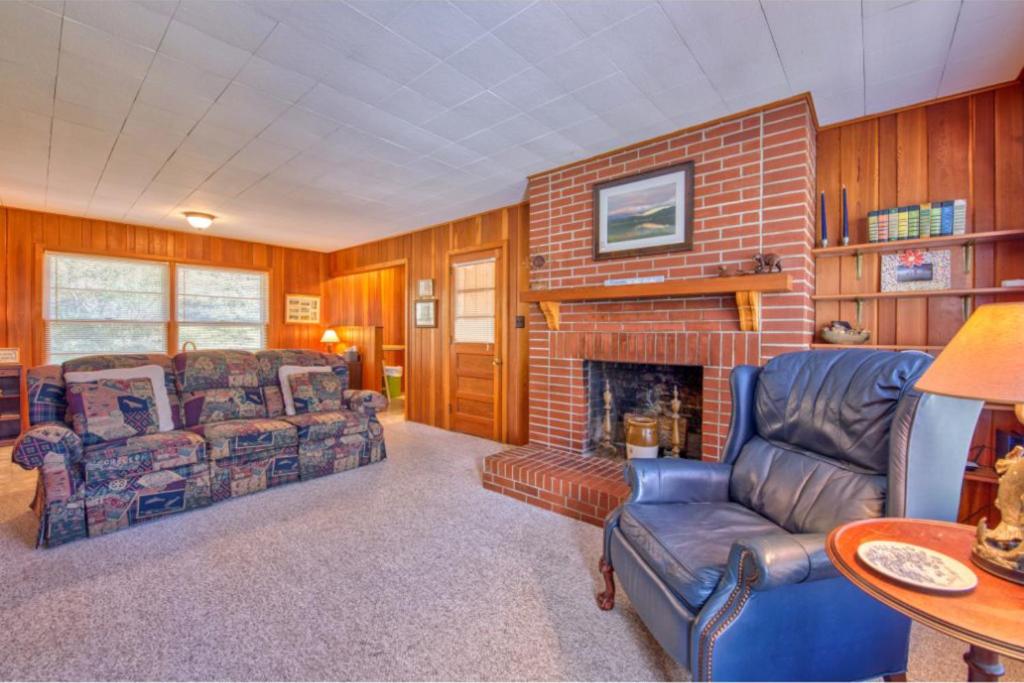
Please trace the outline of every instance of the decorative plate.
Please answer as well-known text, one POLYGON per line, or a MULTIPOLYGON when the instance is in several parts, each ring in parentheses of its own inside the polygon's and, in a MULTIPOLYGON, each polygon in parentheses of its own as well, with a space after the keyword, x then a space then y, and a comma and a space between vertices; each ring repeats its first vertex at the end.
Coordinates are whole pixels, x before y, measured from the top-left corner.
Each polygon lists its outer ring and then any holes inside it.
POLYGON ((857 551, 858 557, 870 567, 887 577, 916 588, 932 591, 955 593, 966 592, 975 588, 978 581, 976 575, 964 564, 948 556, 923 547, 905 543, 890 541, 871 541, 860 544, 857 551))

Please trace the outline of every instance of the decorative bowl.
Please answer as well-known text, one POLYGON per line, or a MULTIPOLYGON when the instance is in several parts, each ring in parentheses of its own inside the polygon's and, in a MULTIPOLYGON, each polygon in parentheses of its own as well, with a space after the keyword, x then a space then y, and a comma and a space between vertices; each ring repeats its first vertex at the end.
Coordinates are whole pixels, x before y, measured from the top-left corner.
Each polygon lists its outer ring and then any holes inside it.
POLYGON ((823 327, 821 333, 822 337, 827 343, 836 344, 862 344, 866 342, 870 339, 871 333, 869 330, 854 330, 832 327, 823 327))

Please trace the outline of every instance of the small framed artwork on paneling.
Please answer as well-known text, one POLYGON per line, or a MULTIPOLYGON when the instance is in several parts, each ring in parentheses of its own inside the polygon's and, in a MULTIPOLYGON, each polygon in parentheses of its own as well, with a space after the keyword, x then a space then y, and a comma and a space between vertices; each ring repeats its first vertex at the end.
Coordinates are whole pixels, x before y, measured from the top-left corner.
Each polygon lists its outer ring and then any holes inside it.
POLYGON ((935 290, 949 289, 951 285, 950 249, 930 251, 918 249, 908 249, 902 252, 882 255, 881 290, 887 292, 935 290))
POLYGON ((419 279, 417 282, 417 298, 422 299, 428 299, 434 297, 434 280, 430 278, 425 279, 419 279))
POLYGON ((415 301, 415 326, 418 328, 432 328, 437 327, 436 313, 437 307, 437 301, 433 299, 429 300, 415 301))
POLYGON ((286 294, 286 307, 285 324, 319 324, 321 320, 321 297, 313 295, 286 294))
POLYGON ((14 347, 16 348, 0 348, 0 364, 17 364, 20 360, 20 348, 14 347))

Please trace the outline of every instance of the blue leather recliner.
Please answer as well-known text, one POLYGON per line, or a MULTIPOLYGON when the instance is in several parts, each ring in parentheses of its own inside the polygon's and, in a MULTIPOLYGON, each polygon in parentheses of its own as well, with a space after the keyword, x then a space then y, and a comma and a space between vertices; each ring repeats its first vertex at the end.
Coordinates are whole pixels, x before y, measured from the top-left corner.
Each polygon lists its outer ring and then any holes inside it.
POLYGON ((732 406, 731 426, 720 462, 667 459, 630 461, 625 473, 632 489, 629 499, 606 518, 602 566, 607 588, 597 599, 603 610, 614 605, 614 574, 649 630, 674 659, 692 672, 694 680, 856 680, 902 674, 907 666, 910 621, 862 592, 835 571, 824 549, 827 532, 844 523, 883 515, 955 520, 966 456, 982 403, 916 392, 913 385, 932 361, 926 353, 853 350, 784 353, 762 367, 738 366, 731 374, 732 406))

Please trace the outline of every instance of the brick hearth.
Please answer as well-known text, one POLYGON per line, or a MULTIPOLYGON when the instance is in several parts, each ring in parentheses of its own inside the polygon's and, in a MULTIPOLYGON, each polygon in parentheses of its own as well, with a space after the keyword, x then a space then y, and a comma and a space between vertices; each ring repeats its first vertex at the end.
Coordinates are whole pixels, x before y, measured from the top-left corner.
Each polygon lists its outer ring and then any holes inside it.
POLYGON ((604 517, 628 496, 630 489, 623 479, 623 463, 601 458, 586 457, 541 446, 528 445, 488 456, 484 459, 483 486, 488 489, 517 499, 535 506, 599 526, 603 524, 604 517))

